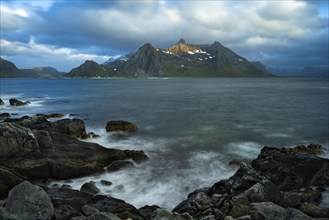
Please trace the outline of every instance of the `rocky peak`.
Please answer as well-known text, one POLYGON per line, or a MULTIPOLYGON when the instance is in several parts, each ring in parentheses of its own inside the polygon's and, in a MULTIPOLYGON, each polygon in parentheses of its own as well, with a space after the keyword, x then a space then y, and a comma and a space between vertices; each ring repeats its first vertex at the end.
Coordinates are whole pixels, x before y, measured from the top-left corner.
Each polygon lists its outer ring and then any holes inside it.
POLYGON ((186 43, 186 42, 182 37, 177 43, 169 48, 168 47, 168 51, 173 53, 176 54, 181 54, 188 53, 190 50, 191 52, 199 49, 200 47, 196 45, 186 43))

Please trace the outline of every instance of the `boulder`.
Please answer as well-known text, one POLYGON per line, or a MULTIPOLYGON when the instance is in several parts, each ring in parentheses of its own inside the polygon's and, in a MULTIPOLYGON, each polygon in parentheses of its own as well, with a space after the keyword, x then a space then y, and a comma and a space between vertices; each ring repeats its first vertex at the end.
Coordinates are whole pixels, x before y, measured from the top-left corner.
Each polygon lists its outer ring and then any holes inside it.
POLYGON ((0 99, 0 105, 4 105, 5 104, 1 98, 0 99))
POLYGON ((9 101, 10 105, 15 106, 24 106, 30 104, 30 102, 28 101, 24 102, 16 99, 9 99, 9 101))
POLYGON ((280 206, 277 205, 270 202, 264 202, 260 203, 254 203, 251 205, 250 212, 251 219, 256 220, 281 220, 292 219, 307 220, 311 220, 314 219, 306 215, 302 212, 296 209, 290 208, 285 209, 280 206))
POLYGON ((24 181, 10 190, 5 206, 5 208, 8 212, 16 215, 23 219, 51 219, 54 213, 54 209, 50 199, 46 192, 38 186, 32 185, 29 181, 24 181))
POLYGON ((320 207, 317 205, 310 203, 302 203, 302 204, 298 209, 309 216, 315 218, 328 218, 329 220, 329 207, 320 207))
POLYGON ((43 117, 48 119, 49 118, 60 118, 64 117, 64 115, 60 113, 53 113, 49 114, 36 114, 37 117, 43 117))
POLYGON ((117 131, 122 131, 129 132, 136 131, 137 129, 137 125, 127 121, 119 120, 113 121, 115 120, 107 122, 106 129, 106 131, 110 132, 117 131))
MULTIPOLYGON (((23 156, 37 152, 40 150, 38 144, 38 143, 34 135, 30 129, 19 126, 14 124, 6 123, 0 123, 0 158, 6 158, 16 156, 23 156)), ((5 159, 0 159, 3 160, 5 159)))
POLYGON ((264 147, 256 159, 252 161, 252 167, 261 175, 266 177, 283 191, 287 191, 294 190, 311 186, 329 186, 329 159, 322 158, 306 153, 296 153, 294 149, 280 148, 268 147, 264 147))
POLYGON ((100 183, 105 186, 111 186, 113 183, 111 181, 105 180, 101 180, 100 183))
POLYGON ((151 219, 152 220, 187 220, 184 217, 177 213, 173 213, 163 209, 156 209, 153 213, 153 215, 151 219))
POLYGON ((123 169, 130 168, 134 167, 134 164, 132 162, 128 161, 114 161, 114 162, 110 164, 110 165, 106 167, 106 171, 111 172, 118 171, 123 169))
POLYGON ((11 114, 9 113, 0 113, 0 118, 6 118, 11 116, 11 114))
POLYGON ((52 123, 50 128, 46 130, 48 130, 50 132, 56 132, 60 133, 65 134, 76 137, 80 137, 81 135, 86 133, 85 126, 83 120, 75 118, 71 119, 64 119, 58 120, 52 123))
POLYGON ((100 192, 100 190, 96 187, 94 182, 87 182, 89 183, 85 183, 81 186, 80 191, 92 194, 96 194, 100 192))

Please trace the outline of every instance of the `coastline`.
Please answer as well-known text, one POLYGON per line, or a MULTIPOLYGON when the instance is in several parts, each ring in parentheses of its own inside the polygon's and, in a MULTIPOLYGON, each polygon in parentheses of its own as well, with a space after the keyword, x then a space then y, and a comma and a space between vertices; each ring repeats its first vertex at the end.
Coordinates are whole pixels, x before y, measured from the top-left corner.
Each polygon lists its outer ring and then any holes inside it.
MULTIPOLYGON (((321 206, 321 198, 323 193, 329 185, 329 159, 318 157, 324 149, 321 145, 312 144, 308 146, 298 146, 294 148, 279 148, 263 147, 258 157, 250 163, 236 161, 239 167, 235 174, 226 180, 220 179, 212 187, 195 190, 190 193, 187 200, 181 202, 177 200, 177 206, 171 211, 162 209, 155 204, 151 206, 145 206, 138 209, 127 203, 109 196, 98 195, 92 181, 87 189, 73 190, 69 185, 60 185, 47 186, 48 178, 62 178, 66 179, 74 177, 67 174, 67 166, 57 166, 57 172, 51 171, 49 177, 45 171, 45 167, 34 159, 24 162, 20 168, 17 162, 17 158, 34 158, 31 154, 40 151, 45 155, 60 151, 57 142, 69 146, 87 146, 95 144, 79 141, 76 137, 85 132, 83 120, 78 119, 61 119, 49 122, 44 114, 39 116, 26 117, 12 122, 1 122, 2 131, 1 136, 2 140, 19 139, 20 135, 25 135, 26 145, 17 153, 6 150, 11 145, 5 144, 2 152, 11 154, 9 161, 7 156, 2 155, 2 166, 0 170, 2 176, 11 176, 11 180, 17 180, 9 184, 6 191, 9 195, 6 202, 1 201, 0 215, 5 218, 20 218, 37 213, 46 219, 76 218, 81 219, 96 218, 100 216, 115 219, 157 219, 161 218, 170 219, 226 219, 230 218, 259 219, 263 216, 273 215, 278 212, 281 220, 288 216, 301 217, 306 219, 317 218, 329 218, 329 209, 321 206), (23 190, 27 187, 38 192, 45 192, 44 196, 49 198, 47 209, 31 213, 21 208, 7 201, 14 200, 32 202, 27 198, 22 197, 24 194, 12 192, 23 190), (54 144, 51 149, 46 143, 51 143, 45 137, 50 138, 54 144), (15 130, 20 132, 8 135, 8 130, 15 130), (10 166, 10 160, 15 161, 15 165, 10 166), (76 203, 78 198, 84 198, 83 201, 76 203), (31 181, 36 185, 28 184, 26 180, 31 181), (23 174, 32 176, 26 178, 23 174), (24 168, 26 163, 31 165, 24 168), (66 125, 70 130, 64 129, 66 125), (37 172, 37 176, 31 171, 37 172)), ((115 151, 115 158, 119 159, 116 167, 124 172, 127 165, 134 166, 132 162, 122 163, 122 159, 127 159, 137 153, 134 160, 140 162, 146 159, 142 152, 129 151, 128 156, 120 156, 120 151, 115 151)), ((79 172, 82 176, 95 173, 103 170, 102 166, 109 166, 102 163, 98 169, 85 172, 87 167, 82 167, 82 171, 74 167, 73 172, 79 172)), ((74 153, 69 153, 68 161, 77 159, 74 153)), ((97 150, 104 154, 102 147, 95 146, 97 150)), ((33 192, 29 197, 34 198, 33 192)), ((3 143, 12 143, 5 140, 3 143)), ((19 143, 16 147, 22 147, 19 143)), ((113 160, 109 163, 113 166, 113 160)))

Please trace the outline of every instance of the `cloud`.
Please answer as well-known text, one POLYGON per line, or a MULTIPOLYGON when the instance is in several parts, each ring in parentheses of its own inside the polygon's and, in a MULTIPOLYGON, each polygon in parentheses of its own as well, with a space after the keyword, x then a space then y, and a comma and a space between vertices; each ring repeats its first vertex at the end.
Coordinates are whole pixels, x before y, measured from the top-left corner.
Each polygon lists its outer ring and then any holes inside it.
MULTIPOLYGON (((321 1, 168 1, 86 1, 71 1, 50 1, 46 4, 38 1, 18 1, 14 3, 6 1, 2 4, 1 13, 2 24, 1 29, 1 39, 10 42, 18 42, 31 46, 31 36, 40 45, 46 45, 54 51, 68 50, 75 54, 94 54, 100 56, 113 56, 119 54, 123 54, 137 50, 144 43, 149 42, 158 47, 168 47, 182 37, 192 43, 210 43, 218 41, 249 59, 262 59, 261 53, 267 54, 265 61, 268 65, 276 64, 280 54, 296 66, 312 60, 306 57, 319 57, 323 65, 327 65, 328 43, 328 16, 325 12, 329 3, 321 1), (303 63, 299 55, 300 48, 304 48, 308 52, 303 63)), ((41 53, 51 53, 46 50, 41 53)))

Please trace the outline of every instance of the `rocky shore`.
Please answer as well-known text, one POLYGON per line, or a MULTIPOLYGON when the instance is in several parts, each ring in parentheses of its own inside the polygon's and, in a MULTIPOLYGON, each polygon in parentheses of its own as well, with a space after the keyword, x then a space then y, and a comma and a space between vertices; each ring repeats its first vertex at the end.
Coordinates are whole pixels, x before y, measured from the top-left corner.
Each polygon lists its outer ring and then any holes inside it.
MULTIPOLYGON (((19 118, 9 118, 0 123, 0 200, 0 219, 103 219, 172 220, 187 220, 200 219, 204 220, 231 219, 245 220, 280 219, 329 219, 329 208, 321 205, 323 192, 328 191, 329 183, 329 160, 321 157, 323 146, 316 144, 286 148, 264 147, 256 159, 250 162, 242 161, 235 161, 239 168, 232 177, 223 181, 219 175, 218 182, 208 188, 198 189, 190 193, 185 201, 177 201, 177 206, 171 211, 162 209, 156 205, 143 207, 138 209, 122 200, 107 196, 97 194, 99 191, 92 181, 84 184, 80 190, 74 190, 66 185, 60 186, 56 185, 48 186, 51 179, 61 180, 90 175, 101 172, 109 172, 145 161, 149 157, 142 151, 109 149, 94 143, 83 142, 77 138, 90 138, 96 134, 86 132, 83 120, 75 118, 69 119, 47 120, 52 117, 61 118, 62 114, 26 116, 19 118)), ((130 132, 136 130, 137 126, 129 122, 123 121, 109 121, 106 126, 108 132, 121 130, 130 132)), ((112 184, 108 180, 103 180, 102 184, 112 184)))

